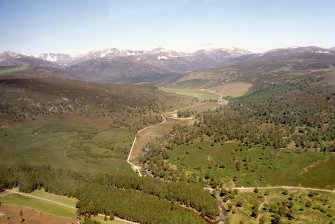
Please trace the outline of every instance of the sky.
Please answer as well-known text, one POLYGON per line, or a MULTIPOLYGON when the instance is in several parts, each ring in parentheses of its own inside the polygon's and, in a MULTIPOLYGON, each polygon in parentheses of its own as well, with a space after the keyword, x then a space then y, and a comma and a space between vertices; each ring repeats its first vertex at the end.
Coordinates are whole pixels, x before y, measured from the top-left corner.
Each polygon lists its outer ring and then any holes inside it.
POLYGON ((326 48, 335 46, 335 0, 330 0, 0 0, 0 51, 13 51, 28 54, 34 54, 47 52, 79 54, 98 48, 138 49, 149 50, 160 47, 181 51, 191 52, 199 49, 236 47, 247 49, 253 52, 263 52, 271 49, 295 46, 318 46, 326 48))

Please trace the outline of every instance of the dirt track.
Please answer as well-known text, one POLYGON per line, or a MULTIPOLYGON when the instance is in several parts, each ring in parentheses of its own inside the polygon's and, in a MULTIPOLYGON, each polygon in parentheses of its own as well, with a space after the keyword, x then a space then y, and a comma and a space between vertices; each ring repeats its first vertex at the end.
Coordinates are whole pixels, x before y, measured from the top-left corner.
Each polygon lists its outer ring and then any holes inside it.
POLYGON ((252 192, 255 188, 260 189, 280 189, 295 190, 293 189, 301 190, 318 191, 322 192, 335 193, 335 190, 326 189, 314 188, 305 187, 293 186, 275 186, 259 187, 255 186, 257 187, 238 187, 228 188, 234 190, 236 189, 242 192, 252 192))
MULTIPOLYGON (((163 121, 157 124, 151 125, 146 127, 142 129, 137 132, 132 144, 130 151, 128 155, 127 161, 131 166, 134 171, 140 175, 138 176, 142 176, 141 170, 140 166, 135 164, 137 156, 142 153, 142 150, 149 141, 150 140, 152 140, 153 136, 154 135, 160 136, 159 135, 162 130, 158 127, 166 124, 165 129, 168 129, 168 125, 166 125, 168 120, 171 120, 171 127, 175 125, 176 124, 183 122, 193 122, 191 121, 195 119, 193 117, 183 118, 178 118, 171 115, 177 112, 177 110, 173 111, 160 114, 161 118, 162 116, 163 121)), ((201 103, 178 109, 179 110, 183 110, 202 105, 206 103, 201 103)))

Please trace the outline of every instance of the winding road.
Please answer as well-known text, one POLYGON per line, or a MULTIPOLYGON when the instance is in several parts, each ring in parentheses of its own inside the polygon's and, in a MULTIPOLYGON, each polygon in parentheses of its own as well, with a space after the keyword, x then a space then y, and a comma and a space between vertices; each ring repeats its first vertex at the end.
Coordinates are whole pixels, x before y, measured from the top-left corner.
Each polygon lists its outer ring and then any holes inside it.
POLYGON ((256 188, 260 190, 261 189, 278 189, 297 190, 301 190, 316 191, 332 193, 335 193, 335 190, 328 189, 314 188, 307 187, 291 186, 271 186, 261 187, 255 186, 257 187, 238 187, 228 188, 234 190, 238 190, 242 192, 250 192, 254 190, 256 188))
POLYGON ((143 176, 141 172, 141 167, 135 164, 130 160, 132 160, 132 156, 134 149, 135 145, 139 135, 145 130, 164 124, 167 120, 169 118, 169 119, 180 120, 190 120, 194 119, 193 117, 183 118, 173 117, 175 116, 168 117, 168 115, 169 115, 173 114, 178 112, 177 111, 188 109, 194 107, 199 106, 206 103, 201 103, 193 105, 186 107, 180 108, 180 109, 169 112, 167 112, 160 114, 163 120, 162 122, 145 127, 139 130, 136 134, 134 139, 129 153, 127 159, 127 163, 131 165, 132 169, 141 177, 143 176))

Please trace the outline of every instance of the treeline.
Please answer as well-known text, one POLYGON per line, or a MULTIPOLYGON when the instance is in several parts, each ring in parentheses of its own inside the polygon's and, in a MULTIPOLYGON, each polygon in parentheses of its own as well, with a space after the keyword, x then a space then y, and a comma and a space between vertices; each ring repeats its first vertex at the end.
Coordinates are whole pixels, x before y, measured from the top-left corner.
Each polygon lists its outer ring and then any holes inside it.
POLYGON ((179 206, 162 199, 158 199, 155 196, 127 189, 120 189, 112 187, 108 187, 95 184, 85 185, 81 190, 80 200, 77 204, 79 215, 96 215, 100 212, 109 216, 117 216, 128 220, 132 220, 141 223, 165 223, 169 224, 182 223, 204 223, 204 219, 192 212, 182 208, 179 206))
POLYGON ((19 167, 2 167, 0 170, 0 184, 1 190, 13 187, 19 187, 21 191, 30 192, 36 189, 43 187, 46 191, 80 199, 78 207, 81 214, 92 214, 101 213, 109 215, 113 214, 123 218, 129 219, 143 223, 174 223, 165 221, 171 219, 169 211, 174 210, 180 217, 174 217, 184 223, 193 223, 186 221, 192 219, 204 221, 200 216, 181 207, 177 204, 192 208, 198 211, 201 216, 206 216, 213 219, 218 215, 218 209, 214 199, 205 191, 201 185, 169 182, 164 181, 147 177, 142 179, 137 176, 117 175, 91 175, 63 170, 54 169, 47 167, 17 166, 19 167), (155 216, 155 213, 149 215, 148 211, 157 211, 157 209, 163 210, 155 216), (124 201, 124 207, 118 207, 119 201, 124 201), (131 206, 133 209, 131 214, 128 210, 131 206), (142 217, 143 212, 147 216, 142 217), (110 208, 108 211, 103 208, 110 208), (89 204, 94 202, 94 206, 89 204), (145 221, 143 217, 147 217, 145 221))
POLYGON ((182 182, 168 182, 153 178, 147 177, 139 178, 131 176, 126 176, 118 174, 116 175, 100 175, 95 177, 96 182, 102 185, 113 186, 118 188, 127 189, 131 189, 139 191, 175 202, 193 208, 199 212, 200 212, 202 216, 206 216, 212 218, 216 217, 218 214, 218 209, 215 203, 214 197, 213 199, 208 192, 204 190, 202 185, 198 184, 182 182))

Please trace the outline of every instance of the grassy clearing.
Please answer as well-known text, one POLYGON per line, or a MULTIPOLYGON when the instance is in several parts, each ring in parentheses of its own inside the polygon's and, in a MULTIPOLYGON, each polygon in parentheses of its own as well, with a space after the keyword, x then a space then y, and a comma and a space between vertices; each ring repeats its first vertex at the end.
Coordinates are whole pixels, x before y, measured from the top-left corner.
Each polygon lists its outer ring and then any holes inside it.
POLYGON ((220 86, 215 87, 212 89, 221 93, 223 97, 229 97, 227 96, 234 97, 238 97, 242 96, 247 93, 247 91, 251 88, 252 84, 248 83, 240 82, 235 82, 231 83, 227 83, 220 86))
POLYGON ((11 127, 0 128, 0 133, 1 138, 0 149, 1 152, 0 163, 4 165, 20 163, 34 165, 48 165, 59 168, 69 168, 77 171, 94 172, 123 172, 132 173, 131 169, 128 165, 125 160, 132 142, 133 136, 126 128, 118 128, 100 129, 77 126, 72 126, 64 124, 44 122, 31 122, 28 124, 22 124, 11 127))
POLYGON ((127 224, 129 223, 121 220, 109 220, 108 218, 106 222, 104 219, 104 217, 100 216, 92 216, 91 219, 99 222, 102 224, 127 224))
POLYGON ((219 95, 208 91, 204 89, 189 89, 169 88, 165 88, 161 87, 160 89, 166 92, 170 92, 182 95, 191 96, 195 97, 202 101, 205 100, 217 100, 219 99, 219 95))
MULTIPOLYGON (((9 205, 13 205, 29 207, 50 215, 58 216, 62 217, 75 218, 76 216, 76 209, 67 208, 56 204, 38 199, 32 198, 25 196, 14 194, 9 194, 1 198, 2 203, 9 205)), ((63 196, 58 196, 62 199, 58 199, 60 200, 60 203, 63 199, 64 201, 63 196)), ((53 195, 49 197, 51 197, 56 200, 56 196, 54 195, 53 195)))
POLYGON ((286 150, 276 150, 269 148, 262 149, 258 147, 250 148, 242 147, 236 142, 225 143, 224 145, 218 144, 211 145, 209 142, 199 142, 189 145, 183 145, 179 146, 173 150, 168 150, 169 160, 170 163, 190 173, 194 173, 205 179, 219 181, 228 186, 252 186, 285 185, 327 188, 333 189, 335 185, 334 177, 335 173, 334 165, 335 161, 335 155, 330 153, 326 154, 319 152, 307 152, 299 153, 286 150))
POLYGON ((178 110, 181 111, 187 111, 196 112, 198 113, 203 112, 209 110, 213 110, 217 108, 218 107, 218 103, 216 102, 203 102, 205 103, 201 103, 194 106, 183 109, 178 110))
POLYGON ((38 189, 40 190, 36 190, 28 194, 35 196, 50 200, 54 201, 70 206, 75 207, 78 200, 74 198, 70 198, 65 196, 57 195, 52 193, 46 192, 42 189, 38 189))
POLYGON ((274 190, 259 190, 258 193, 250 192, 251 193, 227 191, 221 194, 223 200, 226 201, 226 205, 229 211, 228 219, 225 223, 270 223, 277 215, 281 223, 304 223, 308 224, 321 223, 330 223, 334 220, 335 214, 334 210, 335 204, 335 199, 334 194, 321 192, 311 192, 303 190, 289 190, 287 191, 280 189, 274 190), (251 216, 254 210, 257 215, 255 216, 251 216))
POLYGON ((15 224, 19 223, 32 224, 46 224, 44 223, 53 224, 64 224, 77 223, 78 221, 77 219, 73 218, 57 217, 57 216, 45 214, 31 208, 20 206, 6 205, 2 205, 0 208, 0 213, 3 215, 0 215, 0 224, 15 224))

